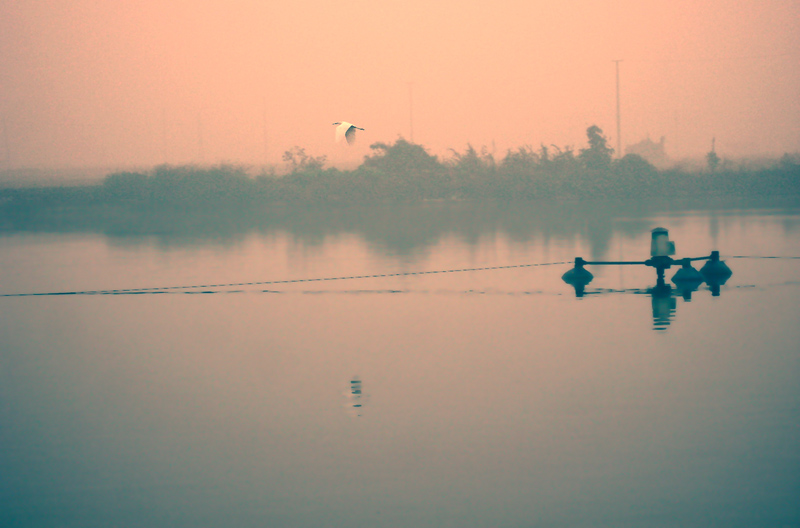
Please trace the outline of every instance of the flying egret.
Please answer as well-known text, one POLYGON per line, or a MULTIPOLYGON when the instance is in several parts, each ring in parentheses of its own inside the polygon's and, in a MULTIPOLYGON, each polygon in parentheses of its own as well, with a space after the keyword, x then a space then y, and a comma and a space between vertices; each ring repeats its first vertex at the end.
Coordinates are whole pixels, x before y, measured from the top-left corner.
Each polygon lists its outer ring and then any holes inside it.
POLYGON ((352 144, 355 140, 355 131, 358 130, 364 130, 364 129, 347 122, 337 122, 332 125, 338 125, 335 131, 335 137, 337 142, 341 142, 344 138, 348 144, 352 144))

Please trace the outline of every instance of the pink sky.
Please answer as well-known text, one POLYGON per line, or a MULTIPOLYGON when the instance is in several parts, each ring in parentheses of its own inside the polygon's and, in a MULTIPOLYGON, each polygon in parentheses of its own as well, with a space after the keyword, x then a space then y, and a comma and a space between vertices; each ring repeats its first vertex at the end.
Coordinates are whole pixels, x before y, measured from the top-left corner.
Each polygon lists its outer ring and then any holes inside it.
POLYGON ((730 158, 800 152, 800 2, 788 0, 471 1, 406 0, 402 2, 217 0, 118 2, 103 0, 0 0, 0 167, 113 166, 200 162, 279 163, 283 152, 297 145, 336 164, 360 162, 372 143, 410 137, 410 97, 413 89, 413 139, 441 157, 471 145, 493 147, 499 157, 509 148, 545 143, 579 148, 585 145, 585 128, 596 123, 617 146, 614 59, 621 59, 622 145, 666 136, 667 153, 674 158, 704 155, 715 136, 718 154, 730 158), (346 120, 366 129, 351 148, 334 143, 334 121, 346 120))

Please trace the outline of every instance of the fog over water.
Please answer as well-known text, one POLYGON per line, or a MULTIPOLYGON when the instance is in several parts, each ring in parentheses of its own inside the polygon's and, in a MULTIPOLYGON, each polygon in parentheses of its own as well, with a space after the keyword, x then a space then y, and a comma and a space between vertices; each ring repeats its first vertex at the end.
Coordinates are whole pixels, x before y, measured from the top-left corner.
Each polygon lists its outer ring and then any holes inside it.
POLYGON ((523 145, 579 146, 586 126, 599 125, 617 148, 615 59, 620 61, 622 149, 648 138, 656 142, 664 135, 667 153, 674 160, 705 155, 713 139, 722 158, 777 156, 799 149, 800 37, 795 29, 800 18, 800 4, 794 1, 633 1, 526 2, 511 0, 492 4, 472 0, 429 2, 414 0, 391 5, 362 1, 336 3, 308 0, 286 4, 251 0, 113 4, 84 0, 0 3, 0 167, 138 167, 164 163, 219 163, 280 164, 281 154, 297 145, 342 167, 359 163, 373 142, 393 142, 399 135, 422 144, 440 157, 467 145, 486 146, 498 154, 523 145), (334 144, 332 123, 345 120, 366 129, 352 148, 334 144))

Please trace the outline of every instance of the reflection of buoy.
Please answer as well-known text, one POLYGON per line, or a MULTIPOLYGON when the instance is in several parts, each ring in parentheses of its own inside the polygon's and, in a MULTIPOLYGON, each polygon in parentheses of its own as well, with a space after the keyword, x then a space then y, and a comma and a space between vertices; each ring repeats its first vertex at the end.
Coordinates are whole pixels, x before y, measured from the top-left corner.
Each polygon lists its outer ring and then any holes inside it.
POLYGON ((676 286, 678 290, 686 301, 691 301, 692 293, 697 290, 704 281, 703 275, 691 265, 691 262, 689 258, 681 260, 682 266, 675 274, 672 278, 672 281, 676 286))
POLYGON ((731 277, 732 272, 724 261, 719 260, 719 251, 712 251, 710 258, 701 269, 700 272, 706 281, 710 283, 714 283, 718 285, 723 285, 731 277))

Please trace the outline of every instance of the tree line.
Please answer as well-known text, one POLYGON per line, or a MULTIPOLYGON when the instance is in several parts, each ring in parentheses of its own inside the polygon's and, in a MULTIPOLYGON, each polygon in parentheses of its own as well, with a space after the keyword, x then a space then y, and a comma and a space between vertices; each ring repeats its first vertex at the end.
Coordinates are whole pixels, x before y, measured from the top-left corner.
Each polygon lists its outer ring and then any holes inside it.
POLYGON ((586 130, 587 145, 579 150, 542 145, 538 148, 524 146, 509 150, 499 159, 485 148, 477 149, 470 145, 462 152, 452 151, 450 159, 442 160, 428 153, 424 147, 401 138, 392 143, 375 143, 361 165, 350 171, 326 166, 326 157, 308 155, 303 148, 295 147, 282 156, 288 173, 281 175, 264 171, 254 176, 246 166, 228 164, 210 167, 160 165, 147 172, 117 172, 107 175, 101 184, 76 188, 58 188, 6 190, 0 200, 3 207, 64 207, 72 205, 124 205, 129 208, 152 208, 175 207, 195 209, 252 207, 280 203, 345 203, 412 202, 428 200, 523 200, 561 198, 664 198, 673 196, 724 195, 795 195, 800 193, 800 159, 788 155, 764 168, 719 168, 717 162, 699 170, 673 169, 659 170, 642 157, 630 154, 617 159, 600 127, 592 126, 586 130))

